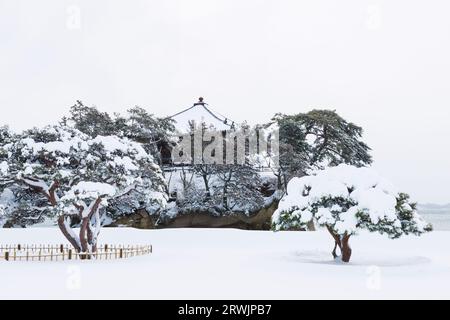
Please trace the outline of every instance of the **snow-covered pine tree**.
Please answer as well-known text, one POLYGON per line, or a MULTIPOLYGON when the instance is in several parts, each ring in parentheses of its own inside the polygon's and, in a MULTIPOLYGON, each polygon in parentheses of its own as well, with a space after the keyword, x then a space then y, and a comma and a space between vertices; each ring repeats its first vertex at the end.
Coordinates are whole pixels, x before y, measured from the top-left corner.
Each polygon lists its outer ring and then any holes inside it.
POLYGON ((419 235, 432 230, 432 226, 428 224, 418 215, 415 204, 411 202, 407 194, 398 192, 389 182, 382 178, 372 169, 363 167, 359 168, 349 165, 341 164, 341 165, 316 172, 312 175, 299 178, 293 178, 288 185, 288 193, 281 201, 278 209, 272 217, 273 229, 277 231, 295 228, 306 228, 307 223, 313 219, 317 225, 325 227, 332 236, 335 242, 333 257, 337 257, 336 249, 340 248, 342 261, 349 262, 352 250, 349 245, 349 238, 357 233, 358 229, 363 229, 384 234, 393 239, 409 234, 419 235))
MULTIPOLYGON (((62 126, 51 126, 41 129, 31 129, 15 137, 12 142, 2 147, 9 155, 7 177, 16 182, 10 189, 22 209, 19 211, 27 214, 24 218, 35 220, 54 215, 58 215, 58 225, 65 236, 78 252, 95 252, 98 234, 100 230, 100 208, 107 206, 109 201, 117 206, 126 203, 126 206, 134 206, 133 202, 128 203, 130 195, 139 206, 159 208, 166 204, 165 183, 160 168, 154 162, 153 157, 146 152, 140 144, 114 136, 98 136, 93 139, 75 129, 62 126), (70 228, 73 221, 81 223, 79 235, 70 228)), ((17 209, 10 214, 17 215, 17 209)))

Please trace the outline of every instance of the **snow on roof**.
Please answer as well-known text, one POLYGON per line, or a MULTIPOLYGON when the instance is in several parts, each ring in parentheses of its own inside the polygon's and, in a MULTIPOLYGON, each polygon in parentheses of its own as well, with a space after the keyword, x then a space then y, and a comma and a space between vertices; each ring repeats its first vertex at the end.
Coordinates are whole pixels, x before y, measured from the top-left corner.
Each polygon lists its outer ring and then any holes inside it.
POLYGON ((207 127, 213 127, 217 130, 227 130, 232 129, 233 121, 217 113, 213 112, 209 106, 205 103, 201 97, 199 101, 192 106, 170 117, 172 119, 175 121, 175 126, 178 131, 185 133, 191 131, 191 122, 196 126, 200 125, 201 123, 205 123, 207 127))

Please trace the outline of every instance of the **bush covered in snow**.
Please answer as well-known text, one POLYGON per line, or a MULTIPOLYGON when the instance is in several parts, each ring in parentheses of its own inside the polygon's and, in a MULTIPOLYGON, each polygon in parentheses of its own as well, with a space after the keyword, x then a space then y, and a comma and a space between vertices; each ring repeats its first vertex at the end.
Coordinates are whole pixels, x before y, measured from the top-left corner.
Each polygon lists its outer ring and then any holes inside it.
POLYGON ((6 214, 13 220, 13 224, 20 225, 31 224, 51 216, 58 216, 58 224, 66 237, 79 252, 94 251, 100 225, 100 210, 102 206, 115 211, 126 211, 133 212, 143 207, 151 211, 163 207, 166 202, 165 183, 161 170, 154 162, 153 157, 146 152, 140 144, 115 136, 99 136, 92 138, 73 128, 62 126, 49 126, 42 129, 32 129, 16 136, 1 148, 9 157, 3 161, 2 170, 3 180, 9 180, 4 186, 3 194, 7 191, 15 204, 6 214), (80 235, 75 234, 70 229, 72 221, 81 221, 80 235), (114 208, 109 208, 108 202, 114 204, 114 208))
POLYGON ((335 258, 337 246, 341 250, 343 262, 348 262, 351 255, 351 250, 348 243, 350 236, 356 234, 359 229, 364 229, 385 234, 394 239, 403 235, 412 234, 419 235, 432 229, 417 213, 415 204, 411 203, 407 194, 398 192, 388 181, 381 177, 372 169, 363 167, 359 168, 343 164, 338 166, 319 171, 312 175, 299 178, 294 178, 288 183, 287 193, 281 201, 278 209, 273 216, 273 229, 277 231, 295 228, 306 228, 307 223, 312 220, 318 225, 326 228, 334 238, 336 244, 332 254, 335 258))

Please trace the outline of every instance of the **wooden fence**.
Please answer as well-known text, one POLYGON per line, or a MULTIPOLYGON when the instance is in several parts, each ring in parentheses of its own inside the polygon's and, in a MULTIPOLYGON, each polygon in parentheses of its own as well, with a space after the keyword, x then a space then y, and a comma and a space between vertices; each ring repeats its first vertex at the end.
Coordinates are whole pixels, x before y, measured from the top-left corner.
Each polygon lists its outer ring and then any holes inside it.
POLYGON ((61 244, 62 245, 24 245, 18 244, 16 245, 0 245, 0 260, 9 261, 53 261, 76 260, 89 259, 99 260, 122 259, 131 257, 144 255, 152 253, 152 245, 141 245, 135 246, 127 245, 104 245, 98 246, 96 253, 79 253, 70 246, 61 244))

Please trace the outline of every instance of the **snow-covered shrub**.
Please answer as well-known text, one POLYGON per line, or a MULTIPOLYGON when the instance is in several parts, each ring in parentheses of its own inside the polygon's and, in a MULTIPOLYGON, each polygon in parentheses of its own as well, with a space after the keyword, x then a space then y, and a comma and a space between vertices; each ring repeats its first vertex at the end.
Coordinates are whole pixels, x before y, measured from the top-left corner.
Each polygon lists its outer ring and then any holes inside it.
POLYGON ((411 203, 407 194, 398 192, 389 182, 381 177, 373 170, 369 168, 360 168, 341 164, 341 165, 316 172, 314 175, 300 178, 294 178, 289 182, 286 195, 281 201, 278 209, 272 217, 274 231, 285 230, 292 228, 303 228, 312 220, 318 225, 326 228, 334 238, 336 244, 332 254, 336 258, 336 250, 339 246, 343 262, 348 262, 351 255, 351 250, 348 243, 350 236, 356 234, 359 229, 364 229, 385 234, 394 239, 403 235, 412 234, 419 235, 432 229, 431 225, 426 223, 417 213, 415 204, 411 203))
POLYGON ((102 206, 107 208, 108 202, 117 205, 116 210, 132 210, 137 205, 150 208, 164 206, 166 201, 164 182, 161 170, 154 162, 153 157, 146 152, 140 144, 113 136, 99 136, 93 139, 75 129, 63 126, 50 126, 42 129, 28 130, 2 148, 10 155, 7 162, 9 179, 15 181, 12 191, 19 204, 14 213, 20 216, 23 212, 31 221, 42 220, 45 216, 57 215, 59 226, 66 237, 79 252, 95 251, 96 238, 100 229, 100 220, 99 211, 102 206), (81 222, 80 234, 76 235, 71 228, 72 217, 81 222), (137 203, 130 203, 128 198, 132 193, 137 203))

